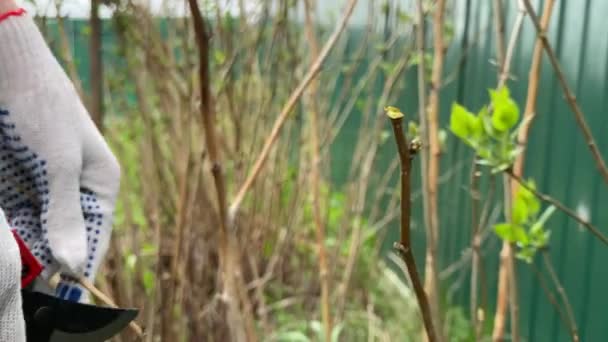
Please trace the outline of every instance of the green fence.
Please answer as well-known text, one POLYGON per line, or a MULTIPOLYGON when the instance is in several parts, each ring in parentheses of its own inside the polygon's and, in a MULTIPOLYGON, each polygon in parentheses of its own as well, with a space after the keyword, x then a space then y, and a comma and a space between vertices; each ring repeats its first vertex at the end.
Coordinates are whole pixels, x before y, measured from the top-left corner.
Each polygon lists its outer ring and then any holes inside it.
MULTIPOLYGON (((538 180, 538 187, 568 205, 600 227, 608 226, 608 186, 602 182, 586 145, 566 104, 549 63, 544 59, 537 118, 531 131, 525 174, 538 180)), ((608 73, 608 25, 604 22, 608 13, 608 1, 604 0, 557 1, 549 34, 569 81, 576 93, 601 150, 608 151, 607 83, 608 73)), ((548 222, 552 233, 550 252, 572 304, 583 341, 608 341, 608 294, 608 275, 600 260, 608 260, 608 249, 564 215, 558 213, 548 222)), ((442 126, 447 127, 450 103, 457 101, 471 108, 480 108, 487 100, 487 89, 496 86, 496 68, 491 62, 495 55, 491 0, 454 0, 455 38, 447 56, 447 72, 457 70, 457 76, 442 89, 442 126), (460 58, 465 50, 467 58, 460 58)), ((470 244, 471 230, 469 185, 471 152, 451 137, 446 152, 441 161, 444 172, 452 172, 450 181, 443 184, 440 190, 440 220, 441 232, 440 265, 443 270, 460 257, 470 244)), ((527 341, 568 341, 568 335, 528 266, 518 263, 521 324, 521 333, 527 341)), ((531 23, 527 19, 511 70, 515 78, 509 84, 514 96, 520 104, 524 103, 527 85, 527 77, 535 36, 531 23)), ((486 316, 491 319, 495 300, 499 241, 492 236, 484 249, 484 272, 488 288, 487 299, 491 309, 486 316)), ((446 278, 443 290, 455 302, 468 308, 470 272, 466 267, 446 278)), ((84 22, 71 22, 68 32, 72 37, 83 81, 87 81, 88 46, 84 22)), ((345 150, 352 145, 349 139, 357 129, 357 121, 348 122, 333 150, 345 150)), ((400 106, 411 114, 417 109, 415 86, 409 86, 400 106)), ((396 154, 391 146, 384 150, 376 167, 381 168, 396 154)), ((515 1, 507 1, 509 9, 506 21, 508 33, 516 15, 515 1)), ((415 232, 418 243, 415 248, 421 259, 424 248, 423 230, 419 228, 415 232)), ((108 34, 105 54, 112 55, 111 38, 108 34)), ((339 170, 333 176, 338 183, 345 173, 339 170)), ((415 202, 415 212, 421 213, 420 202, 415 202)), ((414 218, 421 227, 421 214, 414 218)), ((539 9, 544 1, 533 1, 539 9)))
MULTIPOLYGON (((584 140, 579 132, 572 114, 568 108, 546 57, 543 66, 537 112, 538 116, 531 131, 525 174, 537 179, 539 188, 557 198, 600 227, 608 226, 608 189, 600 177, 584 140)), ((608 7, 608 2, 600 0, 557 1, 549 34, 569 81, 576 93, 601 150, 608 151, 608 119, 605 102, 608 55, 608 25, 604 22, 608 7)), ((606 310, 608 298, 603 292, 608 286, 608 275, 600 262, 608 257, 608 249, 575 223, 560 213, 550 220, 552 235, 550 252, 571 301, 583 341, 608 341, 608 328, 606 310)), ((496 85, 495 69, 489 62, 494 56, 494 34, 485 28, 491 25, 491 2, 486 0, 456 1, 457 40, 466 45, 475 44, 462 69, 457 83, 444 91, 446 96, 474 108, 481 106, 487 98, 485 89, 496 85)), ((520 295, 522 334, 530 341, 567 341, 568 335, 542 291, 529 267, 520 264, 518 281, 520 295)), ((442 261, 453 260, 469 242, 470 221, 461 215, 470 211, 467 193, 462 190, 468 183, 468 172, 462 171, 459 180, 442 189, 443 204, 459 203, 457 215, 444 214, 441 228, 444 233, 442 261)), ((525 103, 528 70, 535 38, 534 28, 527 19, 515 57, 512 71, 516 78, 509 85, 519 103, 525 103)), ((490 257, 485 266, 490 286, 490 302, 494 300, 497 260, 490 257)), ((468 158, 464 146, 452 146, 444 164, 468 158)), ((507 21, 510 27, 514 21, 516 1, 508 1, 510 9, 507 21)), ((454 61, 458 49, 453 49, 447 61, 454 61)), ((468 283, 462 289, 461 300, 465 301, 468 283)), ((446 124, 448 104, 444 103, 443 118, 446 124)), ((534 1, 540 9, 543 1, 534 1)), ((447 205, 448 210, 453 210, 452 205, 447 205)))

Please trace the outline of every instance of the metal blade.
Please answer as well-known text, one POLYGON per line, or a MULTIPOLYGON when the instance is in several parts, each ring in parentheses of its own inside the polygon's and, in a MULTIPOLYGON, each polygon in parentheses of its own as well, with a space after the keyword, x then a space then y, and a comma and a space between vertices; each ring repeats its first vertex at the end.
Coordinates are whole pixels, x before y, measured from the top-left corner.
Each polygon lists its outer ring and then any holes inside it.
POLYGON ((101 342, 108 340, 126 327, 137 315, 138 311, 133 309, 119 309, 95 306, 64 300, 41 293, 27 290, 22 290, 24 317, 25 315, 28 342, 70 342, 74 341, 101 342))
POLYGON ((137 314, 137 312, 132 313, 127 311, 121 313, 119 317, 115 319, 112 323, 97 330, 86 333, 71 333, 58 330, 55 330, 50 337, 49 342, 81 342, 85 341, 90 342, 102 342, 108 340, 127 327, 128 324, 134 319, 137 314))

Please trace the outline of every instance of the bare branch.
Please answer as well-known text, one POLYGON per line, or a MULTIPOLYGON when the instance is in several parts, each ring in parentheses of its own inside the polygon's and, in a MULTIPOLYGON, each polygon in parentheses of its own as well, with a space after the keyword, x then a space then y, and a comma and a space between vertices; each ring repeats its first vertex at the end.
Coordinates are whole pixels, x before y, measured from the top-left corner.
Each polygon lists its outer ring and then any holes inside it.
POLYGON ((328 40, 315 61, 311 66, 307 73, 296 89, 292 93, 276 120, 270 133, 265 142, 261 152, 253 167, 242 186, 240 188, 231 205, 229 210, 230 220, 232 222, 247 192, 252 186, 268 158, 272 147, 276 141, 283 125, 294 107, 312 80, 316 77, 320 70, 323 63, 328 56, 340 36, 345 28, 358 0, 350 0, 343 14, 330 38, 328 40))
POLYGON ((561 211, 576 221, 587 229, 600 240, 604 244, 608 245, 608 238, 596 227, 588 221, 584 219, 577 214, 571 209, 554 198, 546 194, 540 192, 534 188, 528 185, 521 177, 516 175, 512 171, 506 170, 507 174, 513 179, 519 183, 519 185, 523 187, 531 192, 536 196, 543 201, 548 203, 554 206, 561 211))
MULTIPOLYGON (((511 328, 514 341, 518 341, 518 309, 516 288, 510 288, 517 283, 513 280, 515 276, 515 264, 513 258, 512 246, 508 243, 504 242, 500 254, 500 258, 497 300, 494 325, 492 335, 493 340, 502 340, 504 337, 504 332, 506 324, 506 318, 507 304, 511 305, 511 328)), ((509 43, 504 57, 503 64, 499 66, 500 70, 498 88, 504 87, 510 75, 511 62, 518 39, 520 35, 526 13, 521 4, 512 30, 510 34, 509 43)), ((511 204, 510 188, 506 186, 504 191, 505 199, 504 204, 506 212, 509 212, 511 204)), ((502 16, 501 6, 498 6, 496 16, 502 16)), ((508 180, 505 176, 504 182, 508 185, 508 180)), ((495 22, 500 23, 501 19, 495 22)), ((499 26, 496 30, 500 30, 499 26)))
POLYGON ((401 238, 399 243, 395 243, 395 247, 398 251, 407 266, 408 271, 418 302, 429 342, 437 342, 437 334, 434 327, 431 311, 428 299, 423 287, 416 265, 412 250, 410 230, 411 210, 411 202, 410 198, 411 192, 411 184, 410 184, 412 152, 404 134, 402 125, 403 115, 399 117, 391 117, 391 122, 397 145, 401 166, 401 238))
POLYGON ((537 32, 538 37, 541 41, 547 55, 552 65, 566 99, 575 117, 576 122, 584 136, 586 142, 591 152, 597 167, 605 182, 608 184, 608 167, 603 159, 595 141, 590 128, 587 123, 584 115, 580 107, 577 102, 574 94, 570 88, 554 51, 549 42, 544 29, 541 24, 529 0, 522 0, 537 32))
MULTIPOLYGON (((311 122, 310 127, 310 133, 312 145, 311 152, 311 172, 310 174, 313 198, 313 213, 316 230, 318 251, 319 274, 321 289, 321 310, 326 342, 331 342, 332 324, 330 305, 330 300, 329 269, 327 263, 327 252, 325 246, 325 229, 321 212, 320 175, 319 167, 320 161, 319 132, 319 116, 317 102, 317 83, 314 79, 310 84, 309 99, 309 106, 311 122)), ((306 34, 310 49, 312 58, 317 58, 318 54, 318 45, 315 33, 314 25, 312 19, 312 13, 315 7, 314 0, 305 0, 305 26, 306 34)))
POLYGON ((549 272, 551 278, 553 282, 562 301, 566 311, 566 323, 568 326, 573 342, 578 342, 580 339, 578 335, 578 330, 575 318, 574 317, 572 306, 564 289, 556 273, 551 260, 549 254, 545 248, 542 253, 543 259, 545 266, 549 272))

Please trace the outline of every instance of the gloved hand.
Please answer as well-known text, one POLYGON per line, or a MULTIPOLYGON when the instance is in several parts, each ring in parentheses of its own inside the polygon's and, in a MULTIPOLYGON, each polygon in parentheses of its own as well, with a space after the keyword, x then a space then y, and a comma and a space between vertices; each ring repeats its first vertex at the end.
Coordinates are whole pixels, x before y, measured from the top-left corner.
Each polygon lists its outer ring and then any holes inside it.
POLYGON ((18 246, 13 235, 3 212, 0 209, 0 341, 4 341, 25 342, 25 325, 22 308, 22 301, 20 291, 21 260, 18 246))
POLYGON ((65 277, 57 289, 60 297, 80 301, 82 290, 70 278, 84 276, 92 280, 106 252, 109 243, 114 206, 119 188, 120 168, 115 158, 81 102, 74 87, 52 54, 32 19, 26 14, 9 18, 0 23, 0 206, 5 212, 10 224, 19 234, 44 267, 43 277, 49 277, 58 271, 72 277, 65 277))

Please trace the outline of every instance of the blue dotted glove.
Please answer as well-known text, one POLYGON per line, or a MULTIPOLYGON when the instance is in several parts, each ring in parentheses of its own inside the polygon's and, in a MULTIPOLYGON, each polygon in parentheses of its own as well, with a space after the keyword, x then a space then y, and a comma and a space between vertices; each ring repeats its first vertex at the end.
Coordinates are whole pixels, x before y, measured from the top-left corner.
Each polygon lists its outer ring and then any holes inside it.
POLYGON ((15 229, 44 267, 43 277, 49 277, 58 272, 64 275, 57 291, 58 296, 73 300, 83 300, 82 291, 73 280, 83 276, 92 280, 108 248, 114 207, 119 187, 120 170, 116 160, 82 104, 73 86, 51 53, 31 18, 23 16, 8 19, 0 25, 0 115, 0 206, 5 212, 10 225, 15 229))

